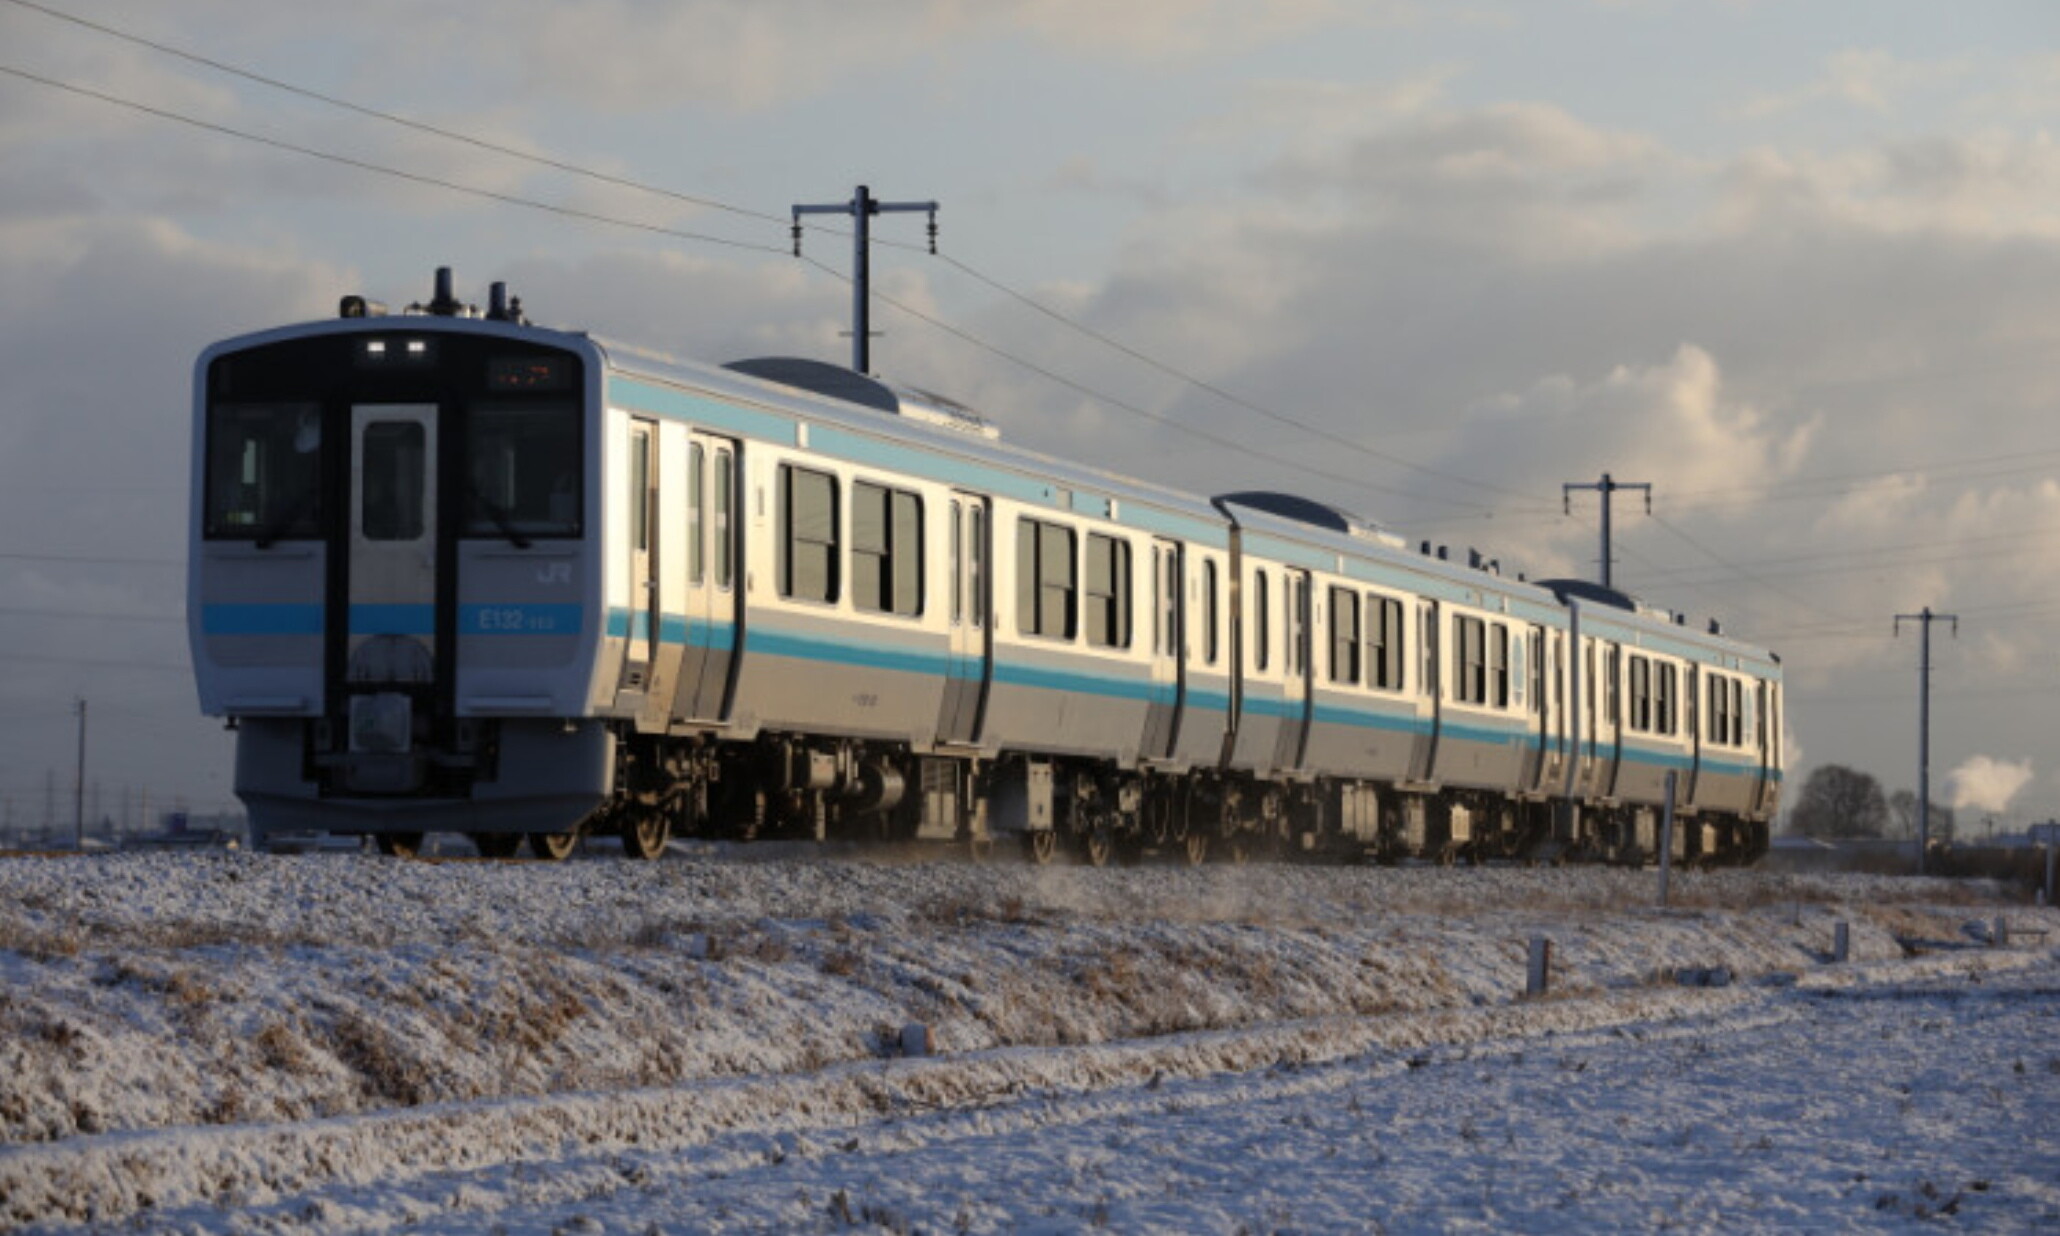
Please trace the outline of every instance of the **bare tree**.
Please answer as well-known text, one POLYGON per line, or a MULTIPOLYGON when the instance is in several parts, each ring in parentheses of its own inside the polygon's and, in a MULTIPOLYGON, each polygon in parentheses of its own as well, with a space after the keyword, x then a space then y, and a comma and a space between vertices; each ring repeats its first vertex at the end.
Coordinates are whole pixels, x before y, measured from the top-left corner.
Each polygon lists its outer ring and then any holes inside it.
MULTIPOLYGON (((1911 790, 1901 789, 1889 795, 1888 804, 1899 836, 1915 838, 1918 824, 1917 797, 1911 790)), ((1931 802, 1929 810, 1928 833, 1933 844, 1953 841, 1955 817, 1953 810, 1936 802, 1931 802)))
POLYGON ((1806 837, 1882 837, 1889 818, 1888 804, 1878 781, 1872 775, 1839 765, 1824 765, 1814 769, 1804 783, 1789 816, 1789 831, 1806 837))

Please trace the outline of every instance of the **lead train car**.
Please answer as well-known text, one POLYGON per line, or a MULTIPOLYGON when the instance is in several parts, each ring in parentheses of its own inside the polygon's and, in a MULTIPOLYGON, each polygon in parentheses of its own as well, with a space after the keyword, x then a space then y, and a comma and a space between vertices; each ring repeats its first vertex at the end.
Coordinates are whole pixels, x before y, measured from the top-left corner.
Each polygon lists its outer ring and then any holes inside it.
POLYGON ((1313 502, 1269 493, 1198 498, 1006 446, 962 408, 832 366, 790 359, 695 367, 526 323, 497 286, 485 315, 457 304, 442 270, 433 302, 393 316, 351 297, 339 318, 242 336, 210 347, 196 365, 189 625, 202 709, 238 730, 236 786, 257 830, 373 834, 389 852, 411 851, 427 832, 467 832, 485 854, 564 856, 581 833, 618 834, 631 854, 656 855, 670 834, 1020 841, 1040 860, 1068 846, 1099 863, 1124 850, 1170 847, 1192 859, 1272 848, 1387 858, 1569 857, 1641 862, 1656 855, 1667 773, 1674 773, 1678 856, 1702 862, 1749 861, 1761 852, 1779 794, 1781 686, 1777 659, 1583 585, 1534 586, 1406 550, 1394 537, 1313 502))

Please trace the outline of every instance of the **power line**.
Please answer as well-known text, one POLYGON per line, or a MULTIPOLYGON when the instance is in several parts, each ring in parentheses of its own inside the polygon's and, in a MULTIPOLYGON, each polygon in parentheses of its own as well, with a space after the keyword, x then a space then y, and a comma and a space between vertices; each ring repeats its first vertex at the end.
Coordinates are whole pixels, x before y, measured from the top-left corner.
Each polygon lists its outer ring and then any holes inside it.
MULTIPOLYGON (((364 116, 598 182, 768 222, 784 222, 776 216, 702 195, 692 194, 574 164, 331 95, 53 9, 29 0, 8 0, 18 6, 214 70, 364 116)), ((1134 348, 1063 313, 959 259, 937 251, 933 241, 927 253, 953 269, 1052 320, 1127 357, 1234 406, 1382 462, 1463 486, 1536 504, 1535 496, 1438 469, 1380 450, 1247 399, 1134 348)), ((920 252, 916 246, 882 238, 878 244, 920 252)))
POLYGON ((689 194, 584 167, 358 103, 307 88, 51 8, 29 0, 8 0, 9 3, 177 58, 294 95, 396 125, 544 167, 685 203, 774 223, 784 222, 779 217, 710 198, 689 194))
POLYGON ((464 184, 330 152, 212 122, 162 108, 49 78, 12 66, 0 65, 0 73, 58 90, 85 97, 191 127, 374 174, 578 220, 768 254, 783 255, 784 251, 771 246, 635 221, 464 184))

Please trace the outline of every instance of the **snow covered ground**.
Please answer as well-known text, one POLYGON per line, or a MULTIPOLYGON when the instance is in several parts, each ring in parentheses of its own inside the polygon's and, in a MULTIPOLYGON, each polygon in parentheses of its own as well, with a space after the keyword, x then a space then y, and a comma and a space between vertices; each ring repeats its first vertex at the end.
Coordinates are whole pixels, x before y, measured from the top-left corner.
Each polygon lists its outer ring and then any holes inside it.
POLYGON ((1653 908, 1655 875, 1590 869, 1132 868, 814 861, 785 848, 678 847, 661 864, 402 862, 360 856, 162 855, 0 859, 0 1226, 188 1231, 1080 1231, 2060 1230, 2060 913, 2000 901, 1995 889, 1935 881, 1676 873, 1672 909, 1653 908), (1552 992, 1522 999, 1529 940, 1553 942, 1552 992), (907 1023, 927 1025, 938 1054, 904 1059, 896 1046, 907 1023), (1850 925, 1850 961, 1830 961, 1837 922, 1850 925), (2012 947, 1987 947, 1996 917, 2010 920, 2012 947))

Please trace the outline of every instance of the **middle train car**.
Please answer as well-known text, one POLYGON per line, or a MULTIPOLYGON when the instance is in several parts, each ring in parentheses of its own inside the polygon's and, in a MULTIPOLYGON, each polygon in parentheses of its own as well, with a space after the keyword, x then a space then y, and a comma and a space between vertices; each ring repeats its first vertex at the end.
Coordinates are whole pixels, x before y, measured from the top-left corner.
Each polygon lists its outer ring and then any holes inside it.
POLYGON ((1242 493, 1209 500, 1014 447, 950 402, 818 362, 772 359, 711 368, 461 310, 444 295, 430 312, 288 327, 210 348, 199 369, 194 648, 205 708, 240 723, 238 782, 256 825, 373 833, 398 850, 426 831, 468 831, 494 851, 512 829, 556 855, 576 832, 619 832, 637 853, 656 853, 669 833, 1021 841, 1040 859, 1070 845, 1096 862, 1129 848, 1173 847, 1193 858, 1276 847, 1382 856, 1651 858, 1669 771, 1684 859, 1747 862, 1762 849, 1780 785, 1780 674, 1775 658, 1591 587, 1529 584, 1436 556, 1320 504, 1278 494, 1242 493), (384 399, 435 431, 443 492, 470 495, 465 515, 440 522, 416 592, 453 613, 358 601, 387 541, 301 513, 293 526, 242 514, 221 492, 251 492, 251 460, 213 438, 314 440, 278 416, 322 417, 326 437, 368 436, 326 482, 327 508, 373 510, 384 399), (577 404, 576 478, 541 456, 501 476, 485 430, 530 400, 577 404), (341 365, 313 393, 293 389, 308 366, 263 359, 369 349, 428 337, 419 381, 341 365), (293 635, 309 646, 309 668, 286 665, 301 645, 259 628, 280 610, 264 579, 327 557, 296 576, 293 635), (580 378, 525 395, 525 350, 571 358, 580 378), (355 746, 386 716, 417 774, 355 746), (518 517, 559 506, 558 490, 585 515, 539 533, 518 517), (487 393, 463 395, 474 375, 434 367, 486 364, 487 393), (381 686, 386 661, 422 666, 416 679, 381 686), (601 775, 553 772, 561 747, 601 775), (325 573, 341 599, 301 603, 325 573))

